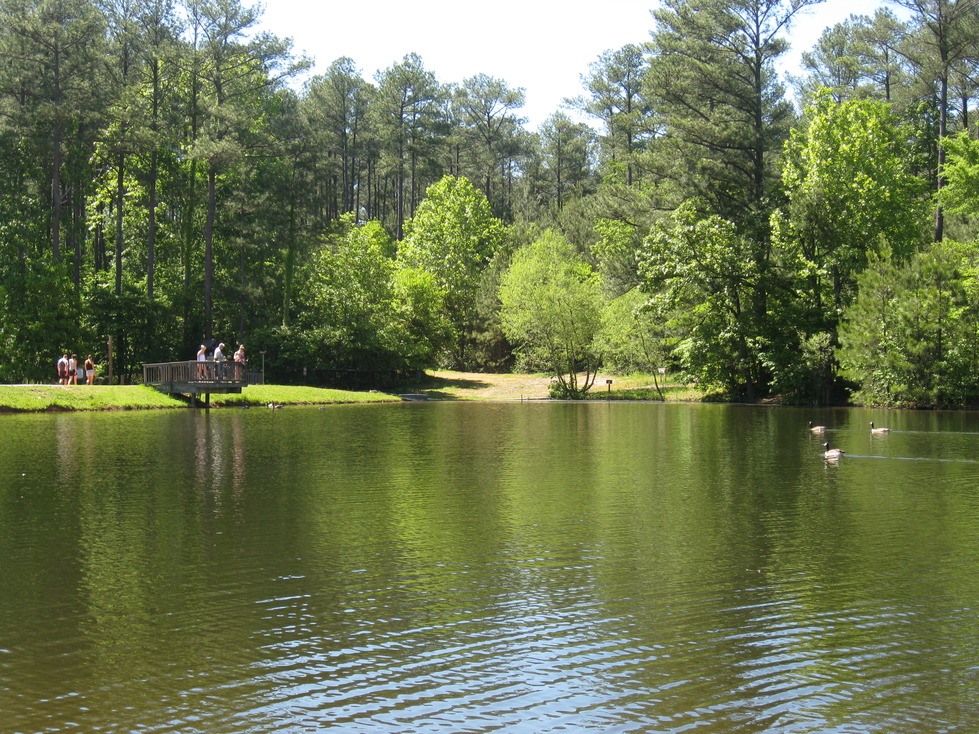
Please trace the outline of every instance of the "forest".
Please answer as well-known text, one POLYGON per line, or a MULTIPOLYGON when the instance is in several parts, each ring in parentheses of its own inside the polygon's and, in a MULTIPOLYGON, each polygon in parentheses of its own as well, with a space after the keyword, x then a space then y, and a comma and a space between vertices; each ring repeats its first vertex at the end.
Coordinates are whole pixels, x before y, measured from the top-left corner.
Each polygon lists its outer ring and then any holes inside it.
POLYGON ((95 355, 103 380, 111 343, 114 382, 140 381, 142 363, 193 359, 201 343, 245 344, 252 361, 261 353, 271 381, 362 373, 404 374, 431 368, 551 372, 555 397, 581 397, 597 373, 651 372, 661 367, 740 401, 776 396, 786 403, 954 407, 979 403, 979 147, 973 101, 979 94, 979 0, 900 0, 827 29, 790 79, 776 71, 792 25, 815 0, 664 0, 651 11, 648 41, 604 52, 582 71, 582 91, 532 132, 521 115, 525 91, 482 73, 455 83, 438 80, 413 53, 367 79, 353 58, 337 58, 322 74, 307 76, 312 61, 294 53, 290 42, 261 29, 261 7, 236 0, 0 0, 0 382, 53 381, 55 360, 65 351, 95 355))

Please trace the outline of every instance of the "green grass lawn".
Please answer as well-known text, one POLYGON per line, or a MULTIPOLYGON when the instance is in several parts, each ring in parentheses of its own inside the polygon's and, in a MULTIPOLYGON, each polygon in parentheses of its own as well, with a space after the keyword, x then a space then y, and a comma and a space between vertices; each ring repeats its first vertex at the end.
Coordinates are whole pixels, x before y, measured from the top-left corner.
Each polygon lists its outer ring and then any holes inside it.
POLYGON ((89 410, 156 409, 185 407, 186 403, 145 386, 29 385, 0 385, 0 410, 11 412, 57 410, 89 410))
POLYGON ((228 406, 281 404, 291 405, 370 403, 400 401, 397 396, 374 392, 364 392, 297 386, 267 385, 251 385, 243 388, 241 394, 211 394, 211 404, 228 406))
MULTIPOLYGON (((129 410, 186 408, 188 403, 178 398, 164 394, 150 387, 138 385, 109 386, 103 385, 88 386, 32 385, 0 385, 0 412, 74 411, 129 410)), ((212 407, 243 405, 292 404, 328 404, 397 401, 397 397, 380 393, 358 392, 290 386, 264 385, 244 387, 242 394, 210 395, 212 407)))

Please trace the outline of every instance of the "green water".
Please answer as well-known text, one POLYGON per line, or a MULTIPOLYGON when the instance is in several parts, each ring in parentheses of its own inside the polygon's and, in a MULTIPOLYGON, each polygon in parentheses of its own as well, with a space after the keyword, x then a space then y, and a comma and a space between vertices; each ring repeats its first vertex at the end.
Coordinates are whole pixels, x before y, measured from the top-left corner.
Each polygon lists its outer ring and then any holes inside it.
POLYGON ((0 417, 0 732, 686 732, 973 732, 979 704, 979 414, 806 410, 733 406, 526 403, 431 404, 0 417), (838 463, 822 459, 823 440, 848 452, 838 463), (809 419, 831 427, 825 437, 809 434, 809 419), (872 437, 869 420, 895 430, 872 437))

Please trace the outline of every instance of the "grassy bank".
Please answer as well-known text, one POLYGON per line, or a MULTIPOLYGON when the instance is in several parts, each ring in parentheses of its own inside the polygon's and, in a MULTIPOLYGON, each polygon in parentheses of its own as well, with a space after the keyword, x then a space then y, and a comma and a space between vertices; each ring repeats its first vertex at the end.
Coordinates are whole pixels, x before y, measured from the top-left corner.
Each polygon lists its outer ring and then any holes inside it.
MULTIPOLYGON (((114 386, 0 385, 0 412, 134 410, 187 408, 187 403, 181 399, 163 394, 152 388, 144 386, 114 386)), ((389 401, 398 399, 389 395, 303 387, 264 385, 246 387, 240 395, 211 395, 211 405, 215 407, 226 406, 281 404, 286 405, 356 403, 389 401)))
POLYGON ((369 403, 400 401, 397 396, 375 392, 350 391, 333 389, 298 386, 264 385, 254 385, 243 388, 240 394, 211 395, 211 404, 219 406, 241 406, 245 405, 266 406, 271 403, 278 405, 311 405, 334 404, 369 403))

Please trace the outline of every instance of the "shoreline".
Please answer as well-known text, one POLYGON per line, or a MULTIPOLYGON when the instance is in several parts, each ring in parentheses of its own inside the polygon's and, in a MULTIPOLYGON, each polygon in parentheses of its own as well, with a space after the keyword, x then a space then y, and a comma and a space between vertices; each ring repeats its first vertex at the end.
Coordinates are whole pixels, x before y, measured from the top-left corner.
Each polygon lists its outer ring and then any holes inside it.
MULTIPOLYGON (((421 383, 403 386, 390 393, 269 384, 246 386, 240 394, 211 394, 209 408, 317 405, 403 402, 412 400, 481 402, 531 400, 551 400, 548 393, 551 377, 543 374, 477 373, 430 370, 421 383)), ((22 384, 18 385, 0 385, 0 414, 183 409, 190 407, 187 398, 167 395, 145 385, 94 385, 22 384)), ((651 383, 652 375, 600 376, 586 400, 660 401, 651 383)), ((660 385, 667 402, 703 402, 706 394, 692 386, 670 383, 660 385)))

